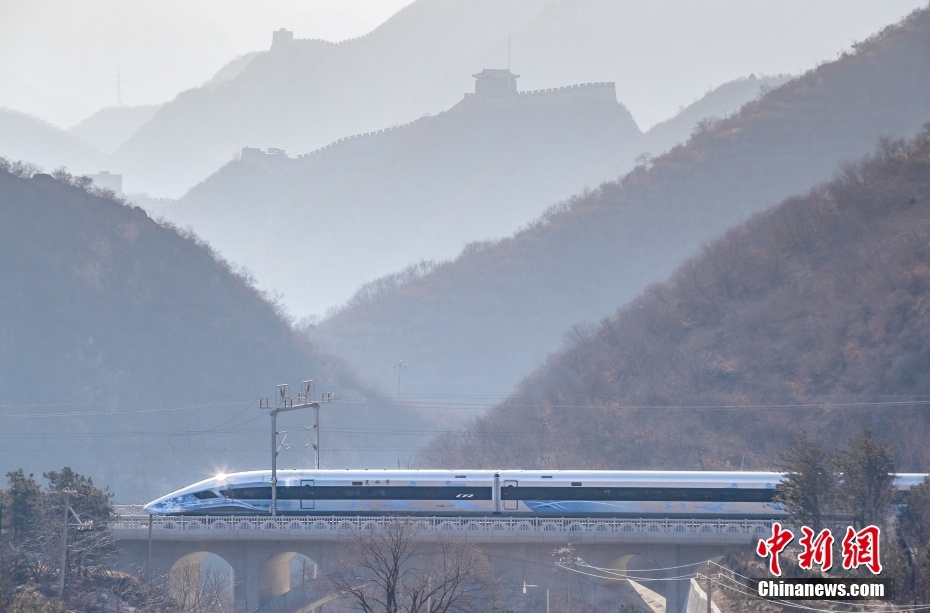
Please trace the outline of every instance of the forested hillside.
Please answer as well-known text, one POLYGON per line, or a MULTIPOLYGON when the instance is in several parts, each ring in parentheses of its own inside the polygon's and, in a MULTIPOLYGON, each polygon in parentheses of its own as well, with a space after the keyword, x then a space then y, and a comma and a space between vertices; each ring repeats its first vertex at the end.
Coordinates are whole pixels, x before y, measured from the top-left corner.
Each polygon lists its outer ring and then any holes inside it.
MULTIPOLYGON (((406 454, 389 436, 379 435, 375 446, 354 428, 362 424, 369 429, 404 418, 405 412, 390 410, 389 403, 367 391, 337 359, 321 354, 296 335, 264 296, 201 241, 154 222, 140 209, 87 191, 65 173, 32 176, 22 165, 12 168, 4 159, 0 171, 0 382, 0 474, 18 468, 37 473, 65 465, 94 474, 99 481, 111 485, 122 501, 154 496, 224 468, 253 469, 269 466, 268 418, 254 400, 273 396, 276 383, 291 383, 293 396, 301 379, 315 378, 318 392, 336 392, 338 401, 322 410, 328 430, 323 446, 323 463, 332 466, 392 465, 406 454)), ((303 410, 283 416, 280 425, 296 429, 290 440, 296 449, 282 451, 279 466, 306 466, 313 454, 304 445, 311 416, 303 410)))
POLYGON ((846 165, 836 180, 773 207, 723 235, 677 269, 668 282, 654 285, 591 331, 577 331, 575 340, 522 382, 514 395, 470 426, 464 435, 448 435, 434 442, 420 460, 428 466, 715 469, 720 468, 770 469, 801 429, 830 449, 868 426, 891 445, 900 472, 930 470, 930 451, 925 444, 930 433, 930 266, 930 122, 914 142, 883 141, 875 157, 866 163, 846 165))
POLYGON ((738 112, 745 103, 755 100, 765 93, 789 81, 791 76, 783 75, 758 77, 753 74, 748 77, 734 80, 716 87, 698 100, 684 108, 675 116, 652 127, 645 133, 640 149, 644 152, 656 156, 665 152, 675 145, 686 142, 697 126, 702 122, 718 120, 738 112))
POLYGON ((930 12, 925 9, 857 46, 856 51, 771 91, 729 118, 704 124, 686 144, 641 165, 621 180, 569 200, 512 238, 476 246, 426 274, 401 275, 366 287, 340 311, 322 322, 312 333, 329 348, 388 389, 397 374, 391 367, 401 356, 410 365, 404 374, 407 394, 503 396, 561 345, 565 332, 578 322, 596 322, 639 294, 648 285, 664 279, 706 242, 756 212, 830 178, 842 162, 868 154, 881 136, 912 137, 930 117, 930 12))

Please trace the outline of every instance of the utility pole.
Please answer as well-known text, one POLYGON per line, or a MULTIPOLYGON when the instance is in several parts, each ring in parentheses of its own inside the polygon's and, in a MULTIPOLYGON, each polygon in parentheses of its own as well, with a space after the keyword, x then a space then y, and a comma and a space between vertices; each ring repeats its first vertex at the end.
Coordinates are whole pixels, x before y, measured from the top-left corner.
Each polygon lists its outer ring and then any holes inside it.
POLYGON ((117 107, 122 107, 123 105, 122 100, 121 87, 124 80, 121 76, 121 71, 119 66, 118 66, 116 78, 117 100, 117 107))
POLYGON ((572 613, 572 581, 575 569, 575 565, 576 561, 582 561, 574 556, 574 550, 569 542, 566 547, 564 547, 557 549, 552 552, 552 556, 558 556, 560 565, 565 563, 567 561, 571 567, 571 571, 568 578, 568 604, 567 609, 568 613, 572 613))
POLYGON ((59 601, 62 600, 65 586, 65 578, 67 566, 67 534, 69 515, 69 501, 70 489, 63 489, 65 496, 63 517, 61 529, 61 553, 59 579, 58 594, 59 601))
POLYGON ((148 523, 148 536, 146 562, 146 597, 149 606, 151 604, 152 578, 152 533, 154 516, 150 515, 148 523))
MULTIPOLYGON (((550 588, 546 587, 546 613, 550 613, 549 598, 549 589, 550 588)), ((536 587, 540 587, 539 585, 527 584, 524 580, 523 585, 523 594, 527 594, 527 588, 536 587)))
POLYGON ((713 583, 711 578, 709 574, 707 577, 706 600, 706 613, 712 613, 712 589, 713 583))
MULTIPOLYGON (((276 402, 275 407, 271 408, 268 399, 260 399, 260 407, 268 410, 271 417, 271 476, 272 494, 270 512, 272 516, 276 516, 277 486, 276 472, 277 468, 277 456, 280 450, 277 439, 278 434, 276 422, 278 413, 313 407, 315 416, 315 423, 314 427, 316 435, 315 456, 316 468, 319 468, 319 402, 310 401, 309 396, 313 389, 313 380, 302 381, 302 389, 298 394, 297 405, 289 394, 289 384, 281 384, 277 386, 276 402)), ((324 394, 322 402, 330 402, 333 398, 333 394, 324 394)))
POLYGON ((393 366, 398 372, 397 393, 398 398, 400 394, 401 374, 402 370, 406 369, 408 365, 401 359, 393 366))
MULTIPOLYGON (((314 413, 314 424, 309 429, 313 431, 313 441, 308 441, 307 446, 312 446, 314 453, 314 465, 316 469, 320 469, 320 426, 319 417, 320 403, 311 403, 314 413)), ((309 398, 313 392, 313 380, 303 381, 302 383, 303 392, 298 395, 298 403, 307 403, 309 398)), ((334 393, 326 393, 321 396, 321 402, 326 403, 331 402, 334 397, 334 393)))

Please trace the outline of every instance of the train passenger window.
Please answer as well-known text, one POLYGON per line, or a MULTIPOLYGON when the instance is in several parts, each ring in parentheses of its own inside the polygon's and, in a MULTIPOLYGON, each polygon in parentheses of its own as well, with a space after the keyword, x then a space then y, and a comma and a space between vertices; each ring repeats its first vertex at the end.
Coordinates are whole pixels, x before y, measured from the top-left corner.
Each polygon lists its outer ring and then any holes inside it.
POLYGON ((361 481, 353 481, 352 484, 354 486, 359 486, 363 485, 363 482, 361 481))
POLYGON ((316 486, 310 487, 305 485, 301 488, 293 487, 278 487, 278 500, 292 499, 335 500, 452 500, 460 499, 479 500, 492 500, 491 487, 439 486, 334 486, 316 486))
POLYGON ((582 483, 580 482, 571 482, 571 486, 575 487, 580 486, 582 486, 582 483))
POLYGON ((739 488, 665 488, 652 487, 579 488, 577 482, 572 483, 573 487, 512 487, 506 482, 501 491, 501 500, 581 500, 604 501, 686 501, 709 502, 771 502, 774 490, 739 488))

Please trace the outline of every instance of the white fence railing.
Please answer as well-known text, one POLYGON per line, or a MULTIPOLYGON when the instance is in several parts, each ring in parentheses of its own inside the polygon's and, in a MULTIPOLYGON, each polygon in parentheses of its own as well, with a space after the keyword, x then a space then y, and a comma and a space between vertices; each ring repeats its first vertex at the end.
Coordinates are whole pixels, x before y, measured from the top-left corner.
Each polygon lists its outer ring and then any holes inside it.
MULTIPOLYGON (((592 518, 490 517, 435 517, 413 517, 421 535, 455 534, 478 540, 536 539, 601 540, 655 540, 748 541, 771 533, 771 520, 733 520, 592 518)), ((175 517, 123 516, 110 523, 115 535, 129 538, 141 536, 141 532, 148 532, 150 520, 153 532, 161 539, 205 537, 210 538, 301 538, 320 538, 328 540, 347 538, 353 531, 378 528, 395 518, 384 516, 311 516, 305 517, 283 516, 276 517, 258 516, 193 516, 175 517)))

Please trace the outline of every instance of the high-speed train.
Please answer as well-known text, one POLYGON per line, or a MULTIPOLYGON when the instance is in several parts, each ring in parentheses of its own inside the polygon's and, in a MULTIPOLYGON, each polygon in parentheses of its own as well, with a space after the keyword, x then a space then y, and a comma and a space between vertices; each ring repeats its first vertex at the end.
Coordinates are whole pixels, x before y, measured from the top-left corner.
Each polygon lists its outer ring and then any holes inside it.
MULTIPOLYGON (((775 472, 516 470, 328 470, 294 469, 277 471, 276 511, 277 515, 404 514, 440 515, 621 516, 776 518, 786 515, 783 507, 773 502, 774 488, 783 475, 775 472)), ((220 474, 171 493, 145 505, 144 510, 152 515, 206 515, 261 514, 270 512, 272 495, 271 470, 220 474)), ((896 476, 896 486, 900 491, 923 481, 924 474, 904 474, 896 476)))

